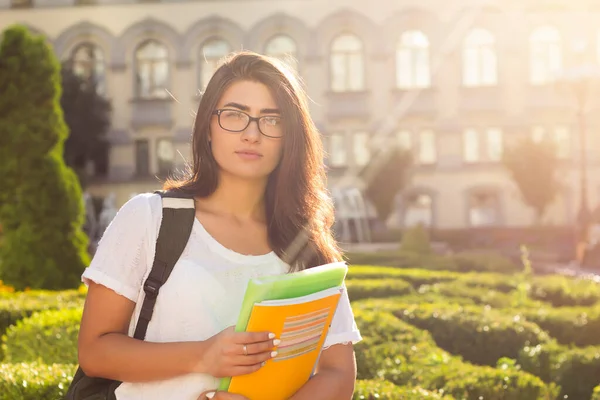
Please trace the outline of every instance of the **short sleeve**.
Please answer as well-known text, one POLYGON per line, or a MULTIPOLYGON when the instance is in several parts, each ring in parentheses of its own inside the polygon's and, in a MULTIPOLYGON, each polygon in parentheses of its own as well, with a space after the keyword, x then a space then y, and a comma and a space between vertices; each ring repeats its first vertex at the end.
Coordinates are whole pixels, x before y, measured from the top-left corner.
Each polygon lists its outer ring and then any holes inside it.
POLYGON ((342 293, 327 336, 323 347, 326 348, 336 344, 344 343, 346 344, 350 343, 355 344, 363 339, 361 335, 354 319, 353 313, 345 285, 344 285, 342 293))
POLYGON ((83 272, 82 281, 88 286, 90 281, 100 284, 137 303, 138 296, 149 262, 148 247, 152 224, 152 216, 148 194, 141 194, 135 196, 122 206, 104 232, 89 267, 83 272))

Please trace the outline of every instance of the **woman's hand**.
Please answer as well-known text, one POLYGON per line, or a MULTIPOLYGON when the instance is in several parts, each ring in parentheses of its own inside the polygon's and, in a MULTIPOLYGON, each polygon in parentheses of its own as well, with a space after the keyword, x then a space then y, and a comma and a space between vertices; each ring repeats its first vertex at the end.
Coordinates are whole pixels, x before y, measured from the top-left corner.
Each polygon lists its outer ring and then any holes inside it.
MULTIPOLYGON (((274 338, 274 334, 266 332, 235 332, 234 327, 230 327, 203 342, 204 346, 201 364, 199 368, 202 372, 218 378, 249 374, 260 369, 268 359, 275 357, 277 353, 272 350, 281 342, 274 338)), ((229 397, 224 397, 224 399, 229 399, 229 397)))
POLYGON ((228 392, 220 391, 208 391, 201 394, 197 400, 251 400, 244 396, 237 394, 233 394, 228 392))

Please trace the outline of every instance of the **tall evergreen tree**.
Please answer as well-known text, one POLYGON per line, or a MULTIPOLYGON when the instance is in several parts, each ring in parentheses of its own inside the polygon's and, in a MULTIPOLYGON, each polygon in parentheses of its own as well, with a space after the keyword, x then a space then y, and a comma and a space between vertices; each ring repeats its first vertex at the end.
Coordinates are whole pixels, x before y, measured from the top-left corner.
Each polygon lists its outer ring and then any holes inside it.
POLYGON ((57 289, 77 286, 81 273, 89 261, 87 250, 88 239, 81 229, 83 222, 83 202, 81 190, 76 175, 63 162, 63 151, 68 132, 59 103, 61 94, 59 65, 52 50, 43 37, 34 36, 25 27, 13 26, 4 31, 0 45, 0 140, 0 220, 3 227, 3 238, 0 250, 0 279, 18 289, 27 287, 57 289))

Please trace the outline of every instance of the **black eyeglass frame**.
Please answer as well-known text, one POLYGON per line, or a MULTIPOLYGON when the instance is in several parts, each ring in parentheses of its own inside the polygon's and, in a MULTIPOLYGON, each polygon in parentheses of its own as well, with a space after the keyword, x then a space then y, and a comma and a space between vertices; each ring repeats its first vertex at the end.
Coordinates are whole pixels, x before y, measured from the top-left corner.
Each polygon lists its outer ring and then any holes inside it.
POLYGON ((235 109, 227 108, 222 109, 217 109, 212 112, 213 115, 217 115, 218 119, 219 126, 226 131, 238 133, 243 131, 248 128, 249 124, 256 120, 259 132, 263 135, 270 138, 279 139, 283 137, 283 133, 279 136, 272 136, 264 133, 261 128, 260 124, 260 120, 264 118, 271 118, 276 117, 281 119, 281 116, 277 115, 265 115, 258 117, 253 117, 247 113, 243 111, 235 109), (223 126, 221 122, 221 114, 225 111, 231 111, 238 112, 247 116, 248 118, 248 123, 243 129, 239 130, 234 130, 228 129, 223 126))

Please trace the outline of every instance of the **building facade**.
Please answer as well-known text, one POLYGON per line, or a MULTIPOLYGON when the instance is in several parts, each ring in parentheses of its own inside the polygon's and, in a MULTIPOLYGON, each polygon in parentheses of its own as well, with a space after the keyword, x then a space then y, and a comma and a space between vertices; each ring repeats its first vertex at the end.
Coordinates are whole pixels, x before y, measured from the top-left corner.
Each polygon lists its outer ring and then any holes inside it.
MULTIPOLYGON (((113 107, 109 162, 106 170, 98 170, 89 191, 93 196, 115 195, 119 207, 133 194, 157 189, 168 172, 182 168, 190 153, 189 142, 199 94, 218 65, 219 59, 230 51, 246 49, 280 57, 299 71, 311 100, 311 112, 324 137, 331 190, 346 186, 363 186, 356 172, 376 159, 378 151, 390 139, 412 151, 415 159, 411 182, 397 198, 397 209, 387 223, 401 227, 421 221, 436 228, 462 228, 474 226, 524 226, 533 223, 533 212, 521 201, 518 191, 501 162, 502 150, 524 136, 556 142, 564 186, 547 213, 547 223, 558 225, 572 224, 579 206, 581 137, 571 85, 556 85, 557 73, 581 65, 600 66, 600 6, 593 2, 496 0, 488 2, 424 0, 375 0, 367 4, 359 0, 207 0, 203 1, 67 0, 0 0, 0 29, 19 22, 48 38, 60 60, 72 59, 79 74, 94 74, 113 107)), ((597 111, 600 85, 590 85, 589 106, 585 114, 587 167, 590 207, 600 202, 600 115, 597 111)))

